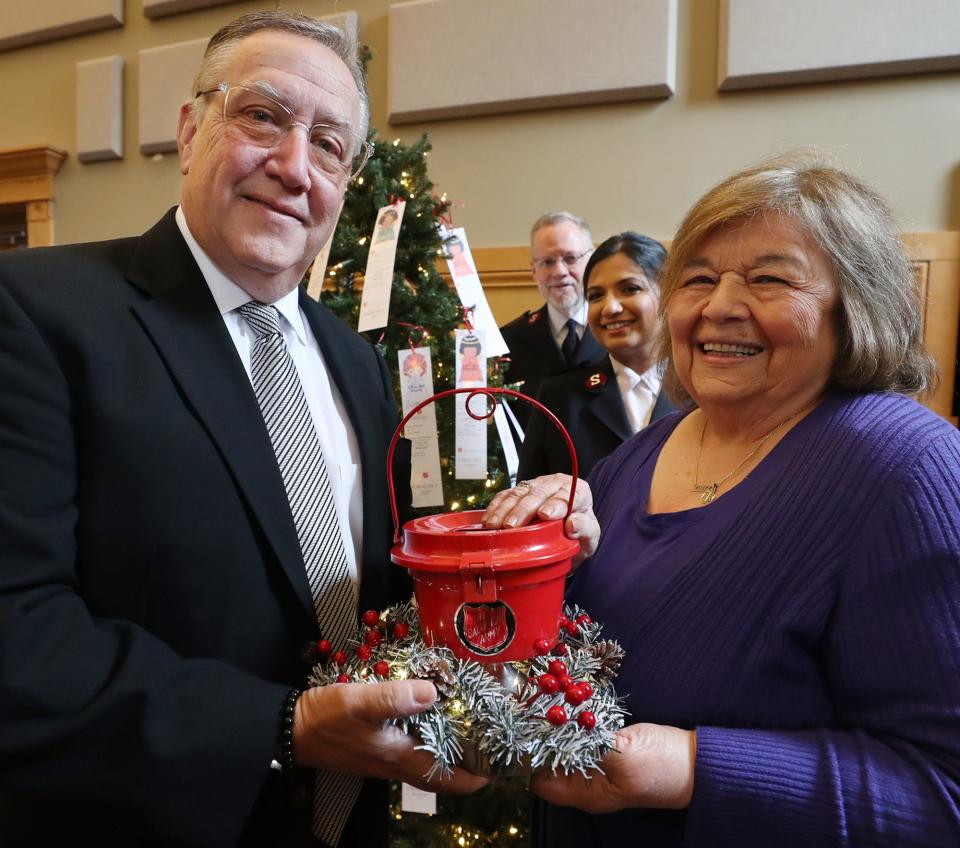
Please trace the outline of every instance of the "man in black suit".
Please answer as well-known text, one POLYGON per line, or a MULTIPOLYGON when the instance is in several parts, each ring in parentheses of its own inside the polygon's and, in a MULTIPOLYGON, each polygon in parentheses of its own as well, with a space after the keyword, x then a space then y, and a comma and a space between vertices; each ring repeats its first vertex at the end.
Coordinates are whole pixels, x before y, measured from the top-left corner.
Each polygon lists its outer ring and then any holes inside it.
MULTIPOLYGON (((545 302, 538 310, 524 313, 500 329, 509 350, 510 361, 504 376, 506 384, 521 383, 517 390, 536 398, 541 382, 547 377, 596 360, 605 352, 597 343, 586 324, 586 308, 582 290, 582 274, 593 248, 591 235, 586 222, 566 211, 543 214, 534 224, 531 231, 531 273, 545 302)), ((532 408, 529 404, 518 403, 513 406, 520 424, 526 424, 532 408)))
MULTIPOLYGON (((140 238, 7 254, 0 261, 0 683, 0 845, 319 845, 310 832, 317 823, 327 844, 385 845, 384 792, 368 783, 339 838, 361 782, 344 775, 397 779, 421 785, 431 758, 382 720, 426 709, 437 695, 425 681, 337 685, 295 694, 306 678, 301 646, 320 638, 317 615, 329 598, 317 586, 336 586, 349 600, 333 612, 354 622, 358 608, 380 608, 404 591, 388 563, 392 525, 384 486, 386 450, 397 416, 387 369, 372 347, 297 289, 305 270, 333 229, 347 181, 366 158, 367 102, 355 48, 341 31, 296 14, 265 12, 241 17, 213 36, 197 78, 196 97, 182 107, 178 135, 183 182, 180 205, 140 238), (294 415, 286 407, 271 419, 258 329, 248 310, 270 316, 278 328, 264 334, 285 366, 283 398, 298 409, 299 435, 324 457, 289 478, 282 440, 294 415), (308 478, 323 489, 328 511, 304 528, 293 483, 308 478), (319 572, 335 574, 328 585, 304 570, 311 531, 323 527, 319 572), (329 785, 313 804, 313 768, 326 770, 329 785)), ((440 788, 468 792, 484 782, 460 771, 440 788)))

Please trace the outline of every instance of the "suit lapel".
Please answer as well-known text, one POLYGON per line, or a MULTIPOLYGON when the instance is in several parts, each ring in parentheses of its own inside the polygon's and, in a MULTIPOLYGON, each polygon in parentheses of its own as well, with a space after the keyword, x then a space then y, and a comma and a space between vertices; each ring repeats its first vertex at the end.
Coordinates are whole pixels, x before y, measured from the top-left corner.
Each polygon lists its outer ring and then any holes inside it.
POLYGON ((586 365, 602 358, 606 356, 606 350, 598 343, 588 327, 586 327, 576 352, 574 366, 586 365))
POLYGON ((545 304, 534 314, 539 314, 540 318, 532 325, 530 336, 531 348, 535 355, 543 360, 546 364, 547 373, 553 373, 567 369, 566 362, 553 334, 548 311, 545 304))
POLYGON ((297 536, 283 484, 257 401, 232 341, 201 274, 170 213, 141 238, 127 277, 154 297, 132 308, 166 363, 186 402, 206 429, 231 472, 303 606, 304 611, 313 621, 313 604, 297 536))
POLYGON ((586 388, 587 392, 591 397, 588 407, 588 412, 603 424, 621 440, 625 440, 631 437, 632 433, 620 393, 616 378, 608 356, 598 370, 607 377, 604 383, 596 388, 586 388))
POLYGON ((379 541, 386 518, 382 504, 384 499, 375 494, 383 492, 386 484, 386 466, 384 448, 386 444, 381 416, 375 411, 380 409, 381 374, 377 368, 372 349, 366 362, 357 358, 346 346, 337 343, 337 339, 350 330, 323 307, 301 292, 300 304, 309 321, 332 379, 339 389, 357 440, 361 461, 361 476, 363 491, 363 525, 364 529, 361 556, 361 589, 363 597, 376 596, 377 592, 370 584, 374 579, 372 550, 379 541))

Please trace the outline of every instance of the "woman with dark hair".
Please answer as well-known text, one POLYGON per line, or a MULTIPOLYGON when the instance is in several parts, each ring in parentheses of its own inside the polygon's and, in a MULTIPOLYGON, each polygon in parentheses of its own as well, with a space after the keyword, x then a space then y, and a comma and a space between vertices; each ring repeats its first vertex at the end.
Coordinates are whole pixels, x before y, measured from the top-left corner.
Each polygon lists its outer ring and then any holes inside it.
MULTIPOLYGON (((592 845, 722 846, 877 846, 929 848, 960 845, 960 433, 910 397, 936 385, 936 367, 922 344, 918 288, 886 204, 859 180, 807 156, 774 158, 737 174, 705 194, 681 224, 662 274, 663 349, 675 397, 692 405, 647 428, 596 467, 566 528, 591 558, 575 573, 567 600, 583 605, 627 651, 617 683, 633 719, 591 778, 540 773, 532 789, 548 802, 540 807, 538 839, 552 848, 592 845)), ((486 515, 491 528, 564 515, 570 478, 552 474, 498 494, 486 515)))
MULTIPOLYGON (((584 296, 588 306, 587 320, 591 333, 607 352, 603 358, 544 381, 537 398, 560 419, 569 432, 577 452, 581 477, 587 477, 594 464, 651 422, 675 409, 661 389, 662 373, 655 357, 659 326, 659 273, 667 253, 662 245, 650 237, 628 231, 608 238, 592 254, 583 273, 584 296)), ((571 472, 569 451, 559 431, 541 414, 531 416, 520 455, 519 477, 523 479, 555 472, 571 472)))

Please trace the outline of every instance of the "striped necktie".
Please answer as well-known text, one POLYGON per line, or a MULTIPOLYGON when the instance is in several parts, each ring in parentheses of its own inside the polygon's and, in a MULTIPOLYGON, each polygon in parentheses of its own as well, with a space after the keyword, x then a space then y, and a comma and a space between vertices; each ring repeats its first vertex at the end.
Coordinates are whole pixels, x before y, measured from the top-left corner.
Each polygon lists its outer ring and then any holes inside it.
MULTIPOLYGON (((330 482, 320 445, 296 368, 281 331, 279 313, 275 307, 252 301, 240 307, 239 312, 256 335, 251 361, 251 380, 278 463, 296 529, 321 634, 335 645, 344 646, 355 628, 356 602, 330 482)), ((315 787, 313 834, 330 845, 336 845, 363 782, 355 777, 318 769, 315 787)))

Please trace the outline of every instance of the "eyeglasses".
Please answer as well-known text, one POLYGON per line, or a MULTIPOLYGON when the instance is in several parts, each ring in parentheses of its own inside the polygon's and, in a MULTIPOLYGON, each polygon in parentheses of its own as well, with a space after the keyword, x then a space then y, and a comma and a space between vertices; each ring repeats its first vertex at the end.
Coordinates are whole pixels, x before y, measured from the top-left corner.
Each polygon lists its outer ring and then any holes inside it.
POLYGON ((532 264, 536 270, 546 270, 552 272, 561 261, 568 269, 574 266, 593 249, 589 248, 579 253, 569 253, 561 255, 548 257, 541 259, 533 259, 532 264))
POLYGON ((197 97, 223 91, 223 121, 252 143, 265 148, 271 148, 279 144, 295 125, 307 130, 311 165, 328 174, 353 178, 362 170, 373 151, 373 145, 345 127, 321 122, 308 125, 296 120, 294 112, 287 106, 259 90, 238 84, 221 83, 212 89, 197 92, 197 97))

